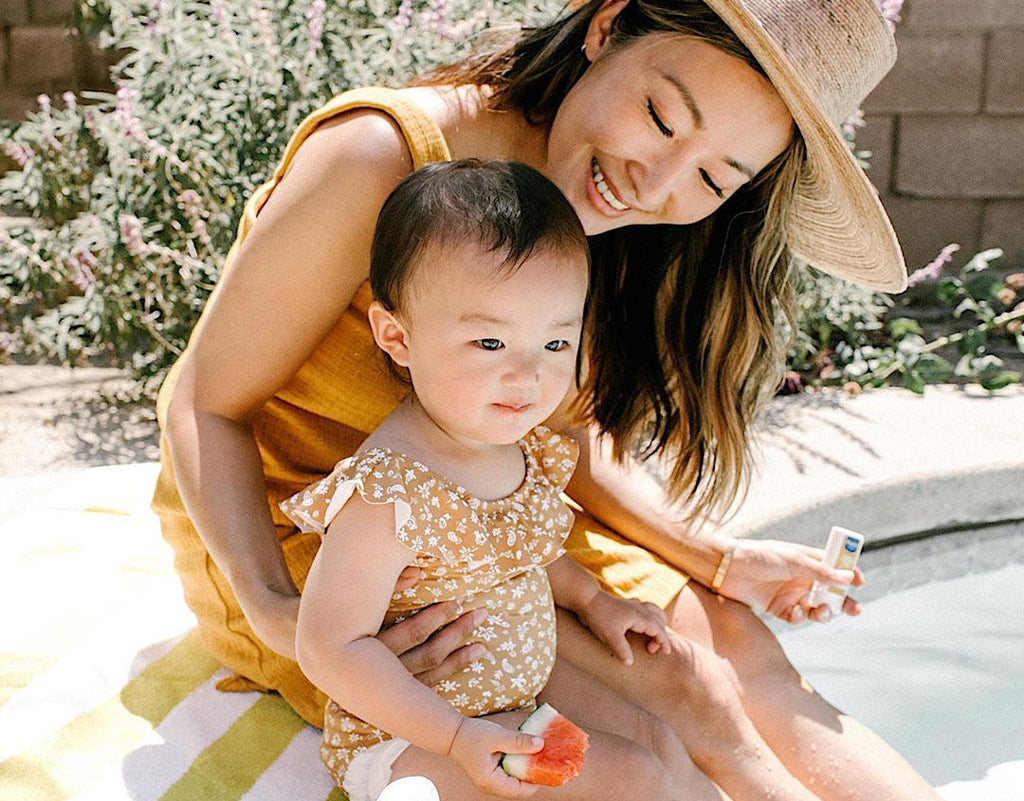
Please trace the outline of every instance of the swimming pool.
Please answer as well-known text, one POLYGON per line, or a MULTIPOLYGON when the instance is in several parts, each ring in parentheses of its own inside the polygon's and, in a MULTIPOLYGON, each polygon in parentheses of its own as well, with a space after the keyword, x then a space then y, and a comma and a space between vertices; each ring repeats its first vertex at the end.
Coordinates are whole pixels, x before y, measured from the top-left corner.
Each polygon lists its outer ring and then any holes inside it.
POLYGON ((866 552, 860 561, 868 582, 857 594, 865 604, 862 616, 835 620, 827 626, 810 625, 788 630, 775 627, 790 659, 824 697, 843 710, 865 722, 896 747, 949 801, 1024 801, 1024 522, 1017 521, 963 531, 950 531, 866 552))

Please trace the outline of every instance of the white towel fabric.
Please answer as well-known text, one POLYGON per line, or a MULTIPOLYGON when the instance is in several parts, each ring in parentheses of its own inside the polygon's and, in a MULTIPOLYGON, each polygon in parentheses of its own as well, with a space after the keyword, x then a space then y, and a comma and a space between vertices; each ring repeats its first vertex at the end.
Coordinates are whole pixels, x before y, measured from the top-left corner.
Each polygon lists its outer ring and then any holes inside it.
MULTIPOLYGON (((27 499, 24 510, 0 525, 0 797, 6 801, 226 801, 343 801, 344 793, 334 786, 319 762, 319 731, 307 725, 276 695, 219 693, 213 685, 225 674, 203 650, 173 570, 172 557, 148 504, 157 469, 154 463, 83 470, 45 499, 27 499)), ((1024 785, 1024 761, 995 767, 983 781, 954 783, 940 790, 949 801, 1021 799, 1008 793, 1024 785)), ((398 782, 392 793, 411 788, 398 782)))

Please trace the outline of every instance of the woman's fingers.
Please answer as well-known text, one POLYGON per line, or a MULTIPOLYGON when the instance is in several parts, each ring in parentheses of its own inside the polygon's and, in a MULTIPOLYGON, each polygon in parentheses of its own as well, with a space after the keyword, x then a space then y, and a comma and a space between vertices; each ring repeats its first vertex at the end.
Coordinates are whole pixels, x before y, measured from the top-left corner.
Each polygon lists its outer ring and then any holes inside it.
POLYGON ((435 667, 421 671, 411 670, 416 679, 426 685, 431 687, 475 662, 485 659, 493 660, 494 658, 482 643, 471 643, 458 648, 447 656, 435 667))
POLYGON ((414 566, 408 566, 402 570, 396 583, 394 590, 395 594, 401 593, 417 584, 422 579, 422 571, 418 568, 414 566))
POLYGON ((456 620, 458 616, 458 605, 452 600, 424 608, 412 617, 393 625, 385 631, 378 633, 377 638, 396 654, 400 656, 428 639, 444 626, 456 620))
POLYGON ((478 626, 486 619, 487 613, 484 609, 471 610, 453 618, 454 603, 448 602, 427 608, 408 620, 397 624, 378 636, 400 659, 408 670, 415 675, 439 668, 446 660, 462 647, 478 626), (418 623, 407 631, 392 634, 398 627, 418 623))

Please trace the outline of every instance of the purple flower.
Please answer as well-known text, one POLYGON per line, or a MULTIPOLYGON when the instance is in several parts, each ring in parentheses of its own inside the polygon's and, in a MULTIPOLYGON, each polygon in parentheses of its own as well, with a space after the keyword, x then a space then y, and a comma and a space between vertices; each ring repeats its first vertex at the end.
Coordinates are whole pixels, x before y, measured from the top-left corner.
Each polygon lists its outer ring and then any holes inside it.
POLYGON ((98 266, 98 262, 90 250, 80 250, 73 253, 70 261, 72 282, 83 292, 96 283, 95 275, 93 268, 98 266))
POLYGON ((143 226, 141 221, 133 215, 127 214, 121 214, 118 219, 121 237, 123 243, 130 254, 137 257, 145 256, 148 252, 148 248, 143 238, 143 226))
POLYGON ((258 6, 253 9, 253 17, 259 31, 260 37, 264 45, 269 48, 273 48, 276 44, 276 39, 271 24, 271 20, 270 13, 264 7, 258 6))
POLYGON ((134 112, 133 105, 138 93, 126 86, 121 86, 117 91, 117 101, 113 117, 122 125, 122 131, 125 137, 133 140, 139 143, 144 144, 148 142, 148 138, 143 129, 140 121, 134 112))
POLYGON ((20 143, 10 140, 3 143, 2 148, 4 153, 16 163, 19 167, 24 168, 31 159, 34 154, 27 146, 20 143))
POLYGON ((905 0, 876 0, 884 17, 890 28, 890 30, 895 31, 896 23, 901 20, 900 14, 905 0))
POLYGON ((960 248, 959 244, 951 243, 944 247, 937 257, 930 263, 924 267, 917 270, 908 276, 908 287, 912 287, 929 280, 937 279, 941 273, 943 268, 952 261, 953 254, 957 252, 960 248))
POLYGON ((412 0, 402 0, 398 11, 394 20, 394 27, 397 33, 401 33, 405 32, 411 24, 412 14, 412 0))
POLYGON ((214 0, 211 4, 211 11, 213 19, 220 31, 221 36, 228 44, 234 44, 236 40, 235 32, 231 26, 231 21, 230 16, 222 0, 214 0))
POLYGON ((314 0, 306 15, 308 23, 308 34, 309 38, 308 53, 313 54, 320 50, 322 44, 323 24, 324 15, 326 10, 326 4, 325 0, 314 0))
POLYGON ((41 114, 48 115, 51 111, 51 100, 47 94, 41 94, 37 96, 37 102, 40 108, 41 114))
POLYGON ((68 111, 73 112, 77 110, 77 101, 76 96, 73 92, 69 91, 63 94, 62 97, 65 107, 68 111))

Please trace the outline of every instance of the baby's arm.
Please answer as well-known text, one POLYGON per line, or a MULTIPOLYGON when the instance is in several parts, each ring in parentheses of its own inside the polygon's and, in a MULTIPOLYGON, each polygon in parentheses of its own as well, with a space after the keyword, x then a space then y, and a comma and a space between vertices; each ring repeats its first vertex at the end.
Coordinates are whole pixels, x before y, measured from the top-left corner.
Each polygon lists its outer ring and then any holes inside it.
POLYGON ((633 662, 633 653, 625 636, 629 630, 649 637, 647 649, 652 654, 662 649, 667 653, 672 649, 666 629, 667 621, 664 612, 653 604, 630 599, 619 598, 601 589, 596 579, 567 554, 546 566, 555 603, 562 608, 575 612, 582 623, 601 641, 611 648, 614 654, 628 665, 633 662))
POLYGON ((392 652, 375 637, 384 618, 396 580, 404 567, 412 563, 415 553, 395 538, 395 507, 390 503, 378 505, 367 503, 356 493, 342 508, 331 524, 310 570, 301 598, 296 639, 298 663, 308 678, 347 711, 388 732, 433 753, 447 754, 464 716, 434 692, 415 679, 392 652))
POLYGON ((333 520, 308 575, 300 603, 296 639, 298 663, 307 677, 348 712, 424 750, 450 757, 482 792, 507 797, 522 797, 537 789, 505 774, 498 764, 502 753, 530 754, 541 750, 544 741, 485 720, 468 718, 409 673, 394 653, 375 637, 384 618, 397 577, 416 555, 395 538, 395 513, 393 504, 370 505, 355 493, 333 520))

